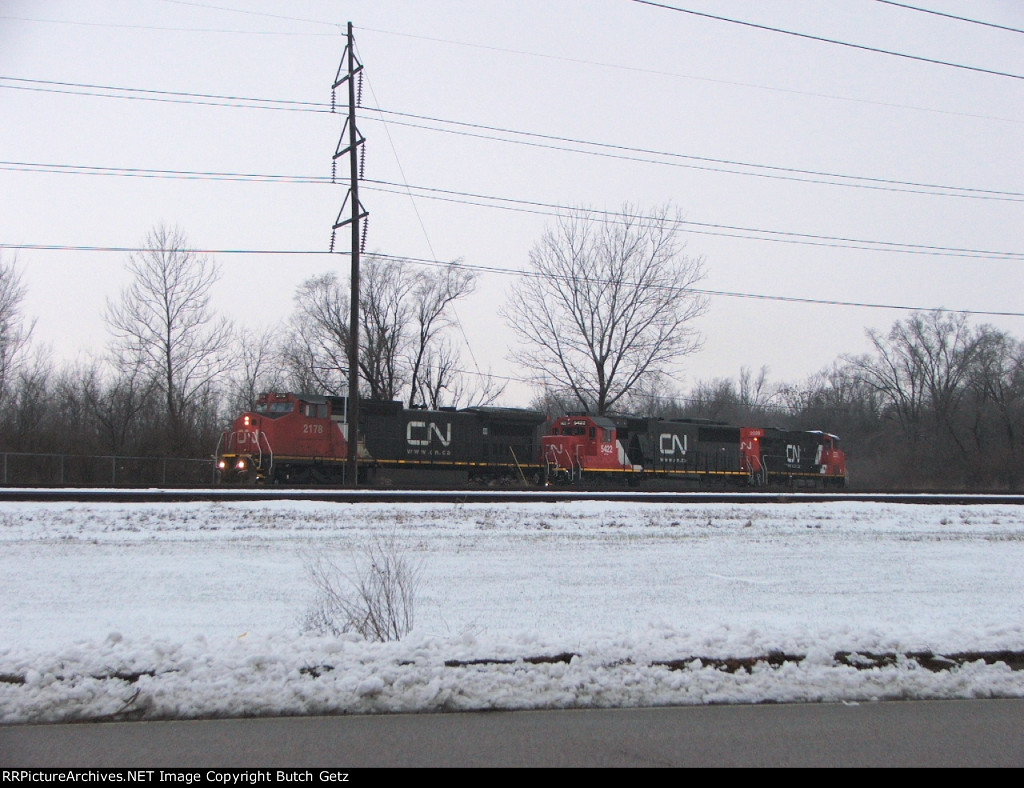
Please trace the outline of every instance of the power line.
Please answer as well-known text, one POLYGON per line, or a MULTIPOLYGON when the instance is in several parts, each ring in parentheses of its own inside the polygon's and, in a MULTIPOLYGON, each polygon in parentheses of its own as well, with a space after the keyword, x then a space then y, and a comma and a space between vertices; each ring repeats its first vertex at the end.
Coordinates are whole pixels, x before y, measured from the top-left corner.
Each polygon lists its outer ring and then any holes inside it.
POLYGON ((160 0, 163 2, 171 4, 188 6, 239 14, 291 21, 295 21, 313 24, 330 26, 343 30, 343 25, 336 23, 326 22, 321 20, 255 11, 247 9, 241 9, 198 2, 191 0, 160 0))
MULTIPOLYGON (((1002 252, 899 242, 879 241, 754 228, 686 220, 672 222, 685 232, 739 238, 747 240, 772 241, 846 248, 868 251, 903 252, 909 253, 1004 260, 1024 259, 1024 252, 1002 252), (758 237, 739 233, 753 233, 775 237, 758 237)), ((429 199, 449 199, 435 194, 450 195, 472 199, 512 203, 514 207, 452 199, 453 202, 518 211, 517 205, 548 209, 542 210, 520 209, 530 213, 551 216, 561 216, 564 212, 576 210, 571 206, 484 195, 403 184, 396 184, 370 179, 363 183, 377 185, 366 188, 390 191, 382 186, 396 187, 389 192, 405 194, 407 189, 427 192, 418 196, 429 199)), ((613 220, 622 213, 588 208, 587 213, 613 220)), ((636 215, 628 218, 641 219, 645 217, 636 215)))
MULTIPOLYGON (((932 311, 955 314, 986 316, 1013 317, 1024 317, 1024 313, 1008 312, 964 310, 835 300, 805 298, 786 296, 777 296, 695 288, 673 288, 660 285, 660 289, 677 291, 681 294, 690 294, 792 303, 923 312, 932 311)), ((401 257, 378 253, 374 256, 397 261, 430 266, 452 266, 461 267, 471 271, 480 271, 527 278, 552 279, 549 275, 533 271, 461 263, 457 261, 445 263, 419 258, 401 257)), ((589 277, 575 277, 579 281, 597 284, 611 284, 608 281, 589 277)))
MULTIPOLYGON (((456 135, 607 158, 738 175, 825 185, 937 196, 1024 202, 1024 193, 980 188, 927 183, 754 163, 600 142, 447 119, 374 107, 365 109, 385 115, 456 127, 440 128, 416 122, 391 120, 391 124, 456 135), (525 139, 509 139, 494 134, 514 135, 525 139), (596 150, 581 149, 567 146, 587 146, 596 150)), ((329 113, 329 105, 313 102, 178 92, 38 80, 0 76, 0 81, 13 81, 110 91, 139 92, 141 96, 69 91, 73 94, 109 98, 136 99, 219 106, 329 113)), ((0 87, 15 88, 20 87, 0 84, 0 87)), ((45 88, 23 87, 28 90, 45 88)), ((377 123, 377 118, 367 117, 377 123)))
MULTIPOLYGON (((682 292, 713 297, 726 297, 803 304, 923 312, 935 311, 945 313, 991 317, 1024 317, 1024 312, 953 309, 941 307, 928 307, 781 296, 695 288, 670 288, 665 286, 661 289, 670 289, 682 292)), ((258 249, 233 248, 227 249, 211 249, 164 250, 137 246, 97 246, 52 244, 0 243, 0 249, 19 251, 93 252, 110 253, 138 253, 170 251, 185 251, 192 254, 219 255, 333 256, 347 254, 343 251, 333 253, 320 250, 258 249)), ((552 277, 538 272, 512 268, 471 264, 457 261, 447 262, 375 252, 371 256, 403 263, 439 267, 453 266, 474 272, 492 273, 509 276, 548 279, 552 277)), ((580 278, 598 284, 608 284, 605 280, 580 278)))
POLYGON ((231 108, 264 109, 284 111, 299 111, 331 114, 330 105, 326 103, 281 99, 272 99, 138 88, 0 76, 0 81, 30 83, 26 85, 8 85, 0 84, 2 88, 94 97, 152 101, 207 106, 221 106, 231 108))
MULTIPOLYGON (((90 22, 73 20, 40 18, 2 14, 0 19, 26 22, 100 28, 155 31, 161 32, 207 33, 269 36, 296 36, 335 37, 337 33, 323 33, 245 30, 226 28, 181 27, 131 24, 106 22, 90 22)), ((318 22, 326 25, 332 23, 318 22)))
POLYGON ((580 150, 521 140, 500 138, 479 134, 405 123, 398 124, 437 131, 532 146, 605 157, 751 176, 859 188, 982 199, 994 199, 1016 201, 1024 200, 1024 193, 925 183, 811 170, 668 152, 611 143, 603 143, 459 121, 454 121, 375 108, 369 108, 386 114, 480 130, 535 138, 553 142, 596 147, 601 151, 580 150), (632 153, 663 157, 670 161, 654 161, 625 154, 632 153), (726 169, 721 167, 740 167, 755 170, 748 172, 726 169), (695 163, 677 162, 676 158, 695 163), (838 180, 819 180, 823 178, 838 180))
MULTIPOLYGON (((986 250, 824 235, 685 220, 673 222, 686 233, 736 238, 743 240, 775 242, 869 251, 1013 261, 1024 259, 1024 252, 986 250)), ((65 174, 177 179, 332 185, 330 176, 299 176, 271 174, 159 170, 0 161, 0 170, 65 174)), ((369 190, 488 208, 556 217, 577 209, 566 205, 429 187, 371 179, 361 180, 369 190)), ((621 213, 588 208, 586 212, 614 221, 621 213)), ((636 215, 629 218, 643 220, 644 216, 636 215)))
POLYGON ((898 2, 893 2, 893 0, 875 0, 877 2, 901 8, 968 23, 1016 33, 1024 33, 1024 30, 989 22, 972 19, 960 16, 898 2))
POLYGON ((996 76, 1024 80, 1024 75, 971 66, 869 46, 803 33, 692 10, 649 0, 632 0, 637 3, 690 15, 796 37, 900 58, 996 76))
POLYGON ((240 173, 208 171, 171 170, 136 168, 106 167, 95 166, 5 161, 0 161, 1 170, 62 174, 89 175, 102 175, 126 177, 198 180, 214 180, 314 184, 332 184, 330 176, 300 176, 257 173, 240 173))
POLYGON ((892 108, 1014 123, 1024 123, 1020 120, 970 113, 845 96, 752 83, 714 78, 615 63, 576 58, 553 54, 486 45, 422 35, 372 28, 360 28, 364 31, 393 36, 495 52, 619 70, 635 73, 689 80, 803 96, 892 108))
MULTIPOLYGON (((1024 122, 1016 119, 866 99, 721 79, 599 61, 561 56, 553 54, 486 45, 374 28, 361 28, 363 31, 530 57, 545 58, 565 62, 685 79, 819 98, 893 108, 1014 123, 1024 122)), ((82 22, 0 15, 1 19, 47 23, 180 32, 195 32, 263 35, 332 36, 336 34, 269 31, 252 31, 229 29, 180 28, 82 22)), ((239 13, 249 13, 339 27, 336 23, 224 8, 239 13)), ((944 14, 939 15, 1016 32, 1024 32, 1016 29, 944 14)), ((892 4, 929 13, 939 13, 897 3, 892 4)), ((202 4, 193 4, 201 7, 218 8, 202 4)))

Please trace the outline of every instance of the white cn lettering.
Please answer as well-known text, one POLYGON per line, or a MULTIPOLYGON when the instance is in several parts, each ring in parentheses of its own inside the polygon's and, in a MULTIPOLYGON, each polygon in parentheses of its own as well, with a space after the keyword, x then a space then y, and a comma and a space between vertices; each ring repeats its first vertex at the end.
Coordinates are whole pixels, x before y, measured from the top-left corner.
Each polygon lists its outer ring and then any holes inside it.
POLYGON ((800 445, 787 444, 786 451, 787 462, 793 464, 800 464, 800 445))
POLYGON ((678 435, 668 433, 664 433, 659 436, 659 446, 661 455, 675 455, 677 451, 683 454, 687 453, 688 436, 683 434, 681 442, 678 435))
POLYGON ((442 435, 441 431, 437 425, 433 423, 429 425, 432 433, 436 435, 441 444, 446 447, 450 446, 451 442, 451 423, 444 425, 446 429, 446 434, 442 435))
POLYGON ((445 447, 450 446, 451 440, 451 424, 442 425, 447 429, 445 433, 433 422, 429 423, 421 421, 410 421, 407 426, 407 444, 414 446, 430 446, 432 434, 445 447))

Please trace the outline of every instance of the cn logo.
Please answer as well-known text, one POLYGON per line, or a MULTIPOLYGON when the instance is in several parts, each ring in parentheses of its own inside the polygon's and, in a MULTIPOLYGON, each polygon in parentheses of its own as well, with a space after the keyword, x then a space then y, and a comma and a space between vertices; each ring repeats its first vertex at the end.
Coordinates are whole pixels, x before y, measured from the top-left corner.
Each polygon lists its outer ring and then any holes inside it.
POLYGON ((786 457, 789 464, 799 465, 800 463, 801 455, 800 446, 798 445, 787 444, 786 449, 786 457))
POLYGON ((677 452, 681 454, 686 454, 687 450, 688 436, 683 434, 681 441, 679 436, 671 433, 664 433, 659 436, 659 447, 661 455, 676 455, 677 452))
POLYGON ((452 434, 451 423, 444 424, 440 426, 433 422, 415 421, 410 421, 407 426, 406 436, 408 445, 424 447, 429 446, 434 438, 444 447, 450 446, 452 434))

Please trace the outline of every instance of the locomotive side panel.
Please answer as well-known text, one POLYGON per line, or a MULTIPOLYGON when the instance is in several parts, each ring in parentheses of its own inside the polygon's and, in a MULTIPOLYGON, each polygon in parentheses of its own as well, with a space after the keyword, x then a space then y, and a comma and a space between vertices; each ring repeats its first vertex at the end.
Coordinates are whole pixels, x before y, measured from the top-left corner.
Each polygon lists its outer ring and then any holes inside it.
POLYGON ((713 484, 735 482, 740 475, 739 452, 739 428, 722 423, 693 419, 653 420, 648 420, 645 447, 644 466, 652 472, 679 475, 713 484))
POLYGON ((463 482, 472 479, 499 478, 538 472, 539 464, 539 449, 544 420, 543 414, 528 410, 472 408, 461 410, 403 410, 399 413, 365 419, 363 430, 367 445, 379 470, 394 483, 407 480, 411 483, 463 482), (430 475, 417 477, 421 471, 430 475))
POLYGON ((475 455, 476 468, 472 476, 507 475, 522 480, 531 478, 536 482, 541 468, 542 439, 547 430, 545 415, 537 411, 506 408, 480 407, 465 410, 476 416, 480 439, 479 450, 475 455))
POLYGON ((742 471, 740 460, 740 428, 722 424, 709 424, 698 427, 698 453, 696 459, 697 466, 705 475, 710 484, 734 484, 745 483, 745 475, 742 471))
POLYGON ((837 437, 820 432, 793 431, 770 428, 763 430, 764 435, 761 441, 761 451, 763 471, 769 482, 784 483, 795 486, 821 486, 827 484, 842 485, 845 481, 845 458, 836 446, 837 437))

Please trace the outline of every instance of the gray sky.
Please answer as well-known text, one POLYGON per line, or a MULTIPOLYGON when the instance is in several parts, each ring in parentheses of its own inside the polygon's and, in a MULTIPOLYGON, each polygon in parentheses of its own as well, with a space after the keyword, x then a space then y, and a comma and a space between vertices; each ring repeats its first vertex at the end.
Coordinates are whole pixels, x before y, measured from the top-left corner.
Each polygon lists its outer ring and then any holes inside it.
MULTIPOLYGON (((628 0, 345 2, 318 0, 0 0, 0 245, 137 247, 155 224, 178 225, 198 249, 326 251, 347 185, 312 182, 329 176, 344 116, 327 111, 350 20, 366 78, 358 125, 367 142, 363 203, 370 212, 367 250, 422 260, 461 260, 483 270, 477 293, 459 306, 463 368, 513 376, 522 374, 507 358, 510 333, 494 314, 517 277, 492 269, 524 270, 531 247, 562 205, 616 211, 628 202, 642 210, 670 202, 685 214, 687 253, 706 260, 710 309, 699 322, 706 347, 685 361, 677 380, 683 386, 767 364, 772 381, 800 382, 841 355, 866 351, 865 327, 884 329, 910 313, 877 305, 1018 314, 973 317, 1024 337, 1022 213, 1024 209, 1024 34, 871 0, 673 1, 665 5, 748 23, 744 25, 628 0), (143 177, 153 170, 286 176, 306 182, 143 177), (119 175, 27 171, 25 164, 118 169, 119 175), (967 67, 963 68, 816 40, 811 36, 967 67)), ((67 360, 102 351, 109 337, 99 313, 127 282, 124 252, 5 249, 25 270, 27 314, 37 318, 36 339, 67 360)), ((260 329, 288 317, 296 285, 319 272, 349 270, 345 255, 221 254, 215 307, 242 325, 260 329)), ((1024 31, 1024 4, 1008 0, 913 0, 907 4, 1024 31)), ((529 389, 513 384, 505 404, 526 405, 529 389)), ((341 231, 336 249, 347 250, 348 232, 341 231)))

